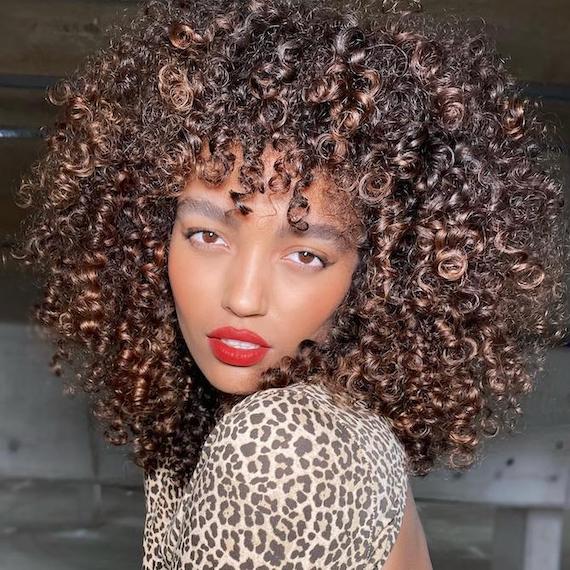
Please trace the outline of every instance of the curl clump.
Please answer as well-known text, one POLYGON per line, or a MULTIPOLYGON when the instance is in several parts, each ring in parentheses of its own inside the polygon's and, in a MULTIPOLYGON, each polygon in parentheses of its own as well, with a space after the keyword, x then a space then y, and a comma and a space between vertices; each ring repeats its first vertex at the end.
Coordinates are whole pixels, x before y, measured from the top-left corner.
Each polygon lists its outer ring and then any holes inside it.
POLYGON ((81 364, 80 387, 94 397, 94 413, 107 427, 104 434, 114 445, 133 443, 133 460, 145 470, 167 460, 181 482, 191 476, 202 444, 215 423, 237 400, 216 392, 193 362, 178 327, 167 275, 168 244, 178 196, 191 174, 216 185, 233 169, 236 142, 244 152, 239 181, 246 192, 231 197, 245 214, 247 195, 264 190, 260 156, 267 142, 284 154, 275 163, 269 188, 291 194, 289 223, 305 225, 290 212, 309 206, 302 194, 317 168, 326 171, 358 213, 366 231, 358 245, 361 260, 346 298, 336 312, 330 336, 324 344, 302 343, 297 353, 262 374, 260 390, 304 381, 324 383, 341 406, 359 401, 388 418, 409 456, 411 474, 426 475, 438 462, 456 470, 473 464, 481 439, 511 425, 521 410, 521 397, 531 391, 547 347, 561 343, 566 333, 564 276, 568 253, 561 184, 537 104, 523 98, 485 33, 455 22, 437 23, 424 16, 373 14, 347 7, 343 10, 290 0, 150 0, 108 46, 49 92, 51 102, 61 107, 58 120, 47 136, 48 150, 19 187, 21 206, 32 207, 18 258, 42 272, 43 296, 32 315, 58 342, 51 369, 61 375, 65 361, 81 364))

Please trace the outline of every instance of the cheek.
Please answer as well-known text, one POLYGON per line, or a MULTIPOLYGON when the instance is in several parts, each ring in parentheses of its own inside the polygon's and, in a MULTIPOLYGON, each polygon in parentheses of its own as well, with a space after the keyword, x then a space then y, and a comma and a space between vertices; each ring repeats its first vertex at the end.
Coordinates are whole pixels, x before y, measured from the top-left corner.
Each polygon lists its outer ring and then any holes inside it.
POLYGON ((219 298, 219 291, 220 275, 215 272, 213 267, 205 262, 201 256, 192 255, 187 242, 184 236, 175 234, 172 238, 170 246, 167 268, 168 276, 173 299, 179 322, 184 328, 191 330, 195 327, 199 328, 211 319, 213 306, 219 298))
POLYGON ((314 328, 327 320, 343 300, 351 284, 352 273, 347 270, 341 270, 334 273, 330 273, 319 282, 308 282, 306 287, 284 288, 283 293, 286 297, 286 302, 282 305, 288 307, 287 314, 297 318, 301 314, 301 319, 308 328, 314 328))

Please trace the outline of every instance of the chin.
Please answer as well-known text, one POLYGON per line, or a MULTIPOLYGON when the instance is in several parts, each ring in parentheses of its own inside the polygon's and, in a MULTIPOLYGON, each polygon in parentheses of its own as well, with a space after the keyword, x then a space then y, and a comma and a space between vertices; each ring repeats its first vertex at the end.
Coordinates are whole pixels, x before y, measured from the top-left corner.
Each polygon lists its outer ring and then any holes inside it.
POLYGON ((215 383, 208 380, 213 387, 223 394, 228 396, 237 395, 247 395, 255 393, 258 389, 254 387, 252 388, 244 388, 237 386, 231 386, 223 385, 221 386, 215 383))

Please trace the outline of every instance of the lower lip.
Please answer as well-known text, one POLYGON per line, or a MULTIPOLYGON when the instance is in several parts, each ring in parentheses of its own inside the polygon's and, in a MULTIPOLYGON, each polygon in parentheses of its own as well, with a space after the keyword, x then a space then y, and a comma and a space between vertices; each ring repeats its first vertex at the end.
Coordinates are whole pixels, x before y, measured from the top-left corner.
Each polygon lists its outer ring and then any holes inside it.
POLYGON ((269 349, 270 348, 261 346, 261 347, 253 349, 242 349, 233 347, 226 344, 219 339, 208 337, 209 344, 212 351, 217 358, 224 363, 236 366, 251 366, 261 361, 269 349))

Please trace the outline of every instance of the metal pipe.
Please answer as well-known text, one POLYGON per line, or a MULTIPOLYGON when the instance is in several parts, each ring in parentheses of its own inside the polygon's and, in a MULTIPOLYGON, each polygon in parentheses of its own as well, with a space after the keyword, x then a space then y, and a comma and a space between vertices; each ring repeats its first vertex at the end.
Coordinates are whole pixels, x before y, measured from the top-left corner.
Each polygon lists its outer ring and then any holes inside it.
POLYGON ((0 73, 0 87, 3 88, 39 89, 44 89, 56 83, 61 78, 56 76, 33 75, 25 74, 4 74, 0 73))
POLYGON ((42 138, 41 129, 37 128, 30 128, 8 127, 0 127, 0 139, 33 139, 42 138))

